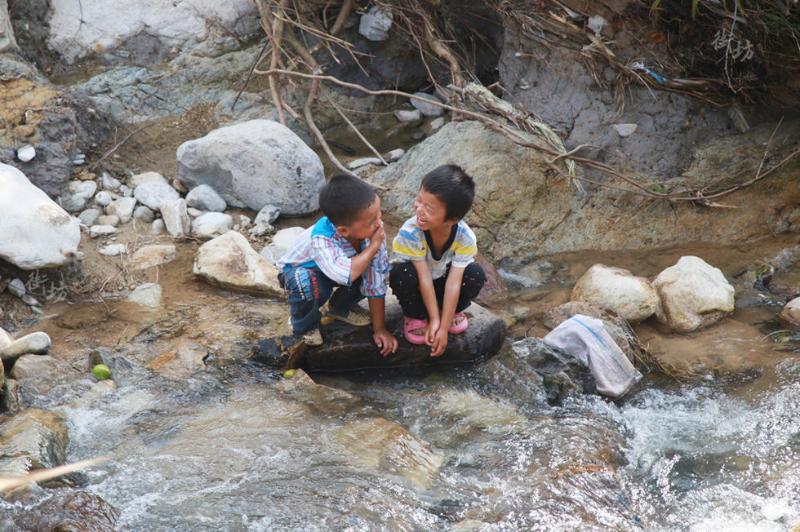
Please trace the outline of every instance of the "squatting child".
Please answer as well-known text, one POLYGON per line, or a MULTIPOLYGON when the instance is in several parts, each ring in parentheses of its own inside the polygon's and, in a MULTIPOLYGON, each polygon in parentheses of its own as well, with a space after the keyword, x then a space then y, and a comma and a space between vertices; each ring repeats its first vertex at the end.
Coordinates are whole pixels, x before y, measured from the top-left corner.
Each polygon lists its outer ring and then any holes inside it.
POLYGON ((318 328, 323 315, 358 326, 365 326, 372 322, 373 340, 384 356, 396 351, 398 342, 385 326, 385 297, 389 266, 382 220, 380 200, 373 188, 358 178, 346 175, 334 176, 320 191, 319 203, 324 216, 301 234, 293 246, 278 262, 281 283, 286 291, 289 304, 293 333, 304 338, 306 344, 317 345, 323 343, 318 328), (364 297, 368 298, 370 312, 368 316, 358 304, 364 297))
POLYGON ((448 334, 462 334, 468 327, 467 317, 463 312, 477 296, 485 283, 485 272, 474 260, 477 250, 476 236, 463 219, 473 204, 475 189, 474 181, 463 169, 454 165, 443 165, 425 175, 414 204, 415 215, 404 223, 393 242, 393 251, 398 262, 393 263, 390 275, 390 285, 402 308, 404 316, 404 336, 410 343, 431 345, 431 356, 439 356, 444 352, 448 342, 448 334))

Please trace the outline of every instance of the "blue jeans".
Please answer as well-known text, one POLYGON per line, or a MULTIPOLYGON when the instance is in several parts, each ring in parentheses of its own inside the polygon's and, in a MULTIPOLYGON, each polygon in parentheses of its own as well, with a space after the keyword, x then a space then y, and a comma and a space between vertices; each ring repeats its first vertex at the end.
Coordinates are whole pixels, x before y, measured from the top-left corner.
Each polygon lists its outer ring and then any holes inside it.
POLYGON ((360 290, 362 280, 359 278, 349 286, 338 285, 332 280, 326 276, 317 268, 299 267, 287 268, 280 274, 279 279, 285 290, 290 307, 291 321, 294 335, 302 334, 319 326, 321 317, 320 308, 330 299, 330 309, 339 314, 347 314, 351 308, 365 297, 360 290))

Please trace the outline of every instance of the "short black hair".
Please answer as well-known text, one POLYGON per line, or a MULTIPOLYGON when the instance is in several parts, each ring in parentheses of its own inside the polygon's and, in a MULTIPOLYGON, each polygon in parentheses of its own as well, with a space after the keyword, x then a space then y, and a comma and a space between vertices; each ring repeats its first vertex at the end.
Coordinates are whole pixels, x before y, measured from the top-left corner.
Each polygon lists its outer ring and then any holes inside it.
POLYGON ((377 194, 371 186, 362 180, 353 176, 343 174, 332 177, 320 190, 319 195, 320 208, 334 225, 349 226, 356 220, 360 212, 367 208, 375 201, 377 194))
POLYGON ((475 184, 473 179, 460 167, 456 165, 442 165, 425 175, 422 180, 421 188, 437 197, 446 206, 446 219, 462 219, 470 209, 474 200, 475 192, 475 184))

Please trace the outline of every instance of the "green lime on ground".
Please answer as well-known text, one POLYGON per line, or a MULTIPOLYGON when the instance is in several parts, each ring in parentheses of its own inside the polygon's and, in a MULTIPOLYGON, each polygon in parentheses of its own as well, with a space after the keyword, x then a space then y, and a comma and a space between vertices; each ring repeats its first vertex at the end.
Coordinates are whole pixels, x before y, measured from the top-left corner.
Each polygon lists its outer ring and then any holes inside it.
POLYGON ((111 378, 111 370, 104 364, 98 364, 93 367, 92 372, 93 376, 99 380, 105 380, 111 378))
POLYGON ((283 377, 286 378, 293 378, 295 374, 295 370, 293 369, 288 369, 283 373, 283 377))

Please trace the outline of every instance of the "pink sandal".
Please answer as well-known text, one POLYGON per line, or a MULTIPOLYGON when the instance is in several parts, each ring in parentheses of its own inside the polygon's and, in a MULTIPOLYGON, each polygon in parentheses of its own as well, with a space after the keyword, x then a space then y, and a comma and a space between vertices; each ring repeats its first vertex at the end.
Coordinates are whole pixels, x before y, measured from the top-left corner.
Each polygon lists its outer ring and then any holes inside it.
POLYGON ((448 332, 455 335, 460 334, 466 331, 468 327, 468 320, 466 315, 462 312, 455 314, 453 322, 448 329, 448 332), (457 318, 461 318, 462 320, 456 323, 457 318))
POLYGON ((404 316, 404 336, 409 343, 416 345, 422 345, 426 343, 426 339, 424 335, 419 335, 412 332, 419 329, 424 330, 427 328, 428 324, 427 320, 423 320, 404 316))

